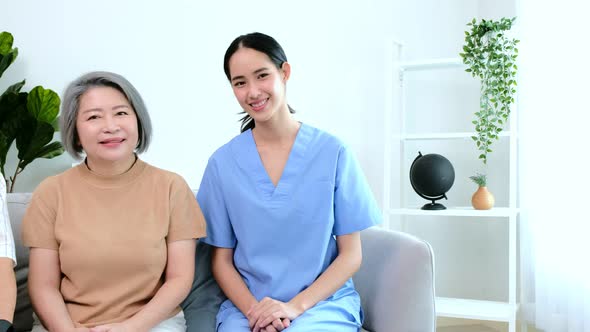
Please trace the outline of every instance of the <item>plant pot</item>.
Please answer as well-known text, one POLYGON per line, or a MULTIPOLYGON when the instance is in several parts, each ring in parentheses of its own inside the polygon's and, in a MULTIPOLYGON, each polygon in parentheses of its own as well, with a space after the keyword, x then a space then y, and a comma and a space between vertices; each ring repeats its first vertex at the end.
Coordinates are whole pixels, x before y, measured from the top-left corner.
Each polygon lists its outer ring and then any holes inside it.
POLYGON ((487 210, 491 209, 494 205, 495 201, 493 194, 489 191, 488 191, 487 187, 479 187, 477 191, 473 194, 472 199, 472 206, 477 210, 487 210))

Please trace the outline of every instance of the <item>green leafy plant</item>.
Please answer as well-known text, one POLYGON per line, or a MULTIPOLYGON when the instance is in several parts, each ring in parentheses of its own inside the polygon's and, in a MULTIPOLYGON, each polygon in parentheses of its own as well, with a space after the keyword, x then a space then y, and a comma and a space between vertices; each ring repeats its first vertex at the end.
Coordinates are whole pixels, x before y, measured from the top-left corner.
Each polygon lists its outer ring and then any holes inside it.
POLYGON ((486 187, 487 185, 487 177, 485 174, 477 173, 476 175, 468 177, 480 187, 486 187))
MULTIPOLYGON (((4 176, 9 193, 13 191, 17 176, 22 173, 26 166, 38 158, 45 158, 49 159, 61 155, 64 151, 61 142, 52 142, 54 134, 57 130, 57 120, 60 102, 59 96, 54 91, 38 86, 34 88, 28 93, 21 91, 25 84, 24 80, 8 87, 6 91, 0 96, 0 170, 4 176), (18 161, 13 175, 7 177, 4 172, 8 153, 14 141, 18 152, 18 161)), ((13 47, 13 36, 7 32, 0 32, 0 79, 7 68, 14 62, 18 55, 18 49, 13 47)))
POLYGON ((475 19, 466 25, 471 27, 471 31, 465 31, 465 43, 463 47, 463 51, 460 55, 463 61, 468 67, 466 71, 471 73, 473 77, 479 78, 481 82, 480 92, 480 107, 473 122, 477 135, 472 137, 481 153, 479 157, 486 165, 488 153, 492 152, 491 146, 493 141, 499 139, 499 134, 507 122, 516 91, 516 75, 518 67, 515 62, 518 54, 517 45, 520 41, 507 35, 516 18, 503 18, 497 21, 483 19, 479 22, 475 19))

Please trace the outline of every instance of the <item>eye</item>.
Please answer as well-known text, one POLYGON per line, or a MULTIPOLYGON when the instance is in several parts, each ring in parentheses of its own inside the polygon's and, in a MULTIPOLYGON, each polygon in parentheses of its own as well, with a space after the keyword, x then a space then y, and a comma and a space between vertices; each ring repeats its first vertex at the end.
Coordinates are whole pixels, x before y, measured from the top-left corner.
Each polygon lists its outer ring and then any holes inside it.
POLYGON ((270 74, 263 72, 265 73, 260 73, 257 77, 258 79, 262 79, 268 76, 270 74))
POLYGON ((245 85, 245 82, 241 81, 237 81, 234 83, 234 87, 241 87, 245 85))
POLYGON ((88 121, 97 119, 100 117, 97 115, 92 115, 88 117, 87 120, 88 121))
POLYGON ((126 115, 130 114, 126 111, 120 111, 115 114, 117 115, 126 115))

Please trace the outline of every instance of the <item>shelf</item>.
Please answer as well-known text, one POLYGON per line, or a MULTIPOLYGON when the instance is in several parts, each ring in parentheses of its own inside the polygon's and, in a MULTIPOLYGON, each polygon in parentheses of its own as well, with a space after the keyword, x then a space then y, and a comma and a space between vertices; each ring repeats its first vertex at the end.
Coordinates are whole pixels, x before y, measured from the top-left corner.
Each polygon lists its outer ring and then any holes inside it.
MULTIPOLYGON (((466 139, 471 139, 472 136, 477 136, 476 132, 449 132, 445 133, 431 133, 409 134, 401 135, 400 139, 403 141, 418 140, 435 140, 466 139)), ((511 132, 507 131, 501 131, 498 136, 503 137, 509 137, 511 132)))
POLYGON ((509 217, 518 213, 518 209, 503 207, 496 207, 489 210, 476 210, 471 207, 447 207, 447 210, 422 210, 419 208, 404 208, 390 209, 390 213, 394 215, 404 215, 427 216, 461 216, 484 217, 509 217))
POLYGON ((440 58, 442 59, 437 59, 417 61, 408 61, 400 63, 399 68, 402 71, 415 71, 433 69, 458 68, 467 68, 467 66, 463 63, 461 58, 440 58))
MULTIPOLYGON (((506 241, 502 235, 501 244, 507 247, 507 276, 500 276, 502 281, 507 277, 507 294, 502 295, 503 302, 436 297, 436 315, 442 320, 447 317, 450 325, 456 324, 455 319, 465 320, 458 325, 470 324, 459 328, 440 326, 440 331, 462 331, 481 332, 494 330, 481 325, 477 320, 507 323, 509 332, 516 332, 516 318, 519 308, 517 292, 518 270, 517 266, 518 250, 517 232, 520 212, 517 200, 517 164, 518 129, 515 104, 510 116, 509 126, 498 135, 501 139, 503 148, 509 149, 503 155, 509 163, 508 169, 503 172, 508 181, 508 201, 490 210, 475 210, 469 205, 469 201, 456 202, 455 204, 466 204, 470 206, 454 206, 448 201, 441 201, 447 206, 447 210, 421 210, 422 205, 429 201, 416 199, 412 192, 407 179, 406 164, 412 160, 407 153, 414 149, 414 145, 435 143, 446 144, 456 151, 461 152, 462 145, 472 141, 472 137, 477 135, 471 127, 459 126, 463 131, 449 131, 456 128, 439 128, 442 132, 437 132, 435 128, 420 127, 418 115, 409 112, 408 105, 415 106, 412 101, 429 96, 408 94, 405 79, 410 78, 441 78, 451 74, 451 79, 459 78, 463 79, 462 75, 472 76, 464 70, 468 68, 459 56, 447 58, 414 59, 417 61, 403 61, 403 48, 401 44, 392 55, 392 62, 389 68, 387 86, 392 92, 386 99, 386 107, 392 111, 384 114, 384 126, 387 137, 384 146, 384 173, 383 204, 385 225, 405 232, 408 221, 415 222, 446 219, 450 222, 458 221, 491 223, 500 222, 507 228, 506 241), (416 122, 410 133, 407 126, 416 122)), ((443 114, 454 105, 441 105, 429 111, 443 114)), ((465 91, 460 85, 448 87, 455 90, 453 95, 462 96, 465 91)), ((496 276, 477 282, 477 284, 495 282, 496 276)), ((469 89, 470 96, 475 97, 476 89, 469 89)), ((418 227, 429 227, 431 223, 427 223, 418 227)), ((442 101, 456 102, 452 99, 447 98, 442 101)), ((463 296, 472 297, 471 292, 463 296)))
POLYGON ((516 304, 511 304, 504 302, 487 301, 464 299, 437 297, 436 300, 436 313, 438 317, 445 317, 467 319, 495 321, 508 322, 513 320, 516 314, 518 307, 516 304))

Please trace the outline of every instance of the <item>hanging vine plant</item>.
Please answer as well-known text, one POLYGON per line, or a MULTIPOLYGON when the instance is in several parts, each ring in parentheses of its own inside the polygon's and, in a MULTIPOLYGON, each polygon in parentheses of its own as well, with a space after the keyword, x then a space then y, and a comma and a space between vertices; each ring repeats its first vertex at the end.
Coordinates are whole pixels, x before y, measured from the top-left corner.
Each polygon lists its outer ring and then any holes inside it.
POLYGON ((494 140, 499 139, 499 134, 508 120, 516 89, 516 75, 518 67, 515 62, 518 54, 517 45, 520 41, 505 34, 511 29, 516 18, 503 18, 497 21, 483 19, 479 22, 475 19, 466 25, 471 27, 471 31, 465 31, 465 43, 463 47, 463 51, 460 55, 464 63, 469 67, 465 70, 481 81, 480 94, 480 106, 479 111, 475 113, 475 120, 471 122, 475 125, 476 135, 472 137, 481 153, 479 157, 486 165, 488 157, 488 153, 492 152, 491 146, 494 140))

